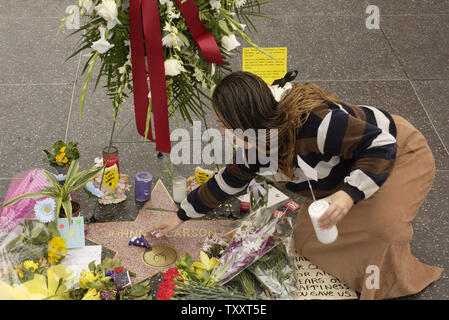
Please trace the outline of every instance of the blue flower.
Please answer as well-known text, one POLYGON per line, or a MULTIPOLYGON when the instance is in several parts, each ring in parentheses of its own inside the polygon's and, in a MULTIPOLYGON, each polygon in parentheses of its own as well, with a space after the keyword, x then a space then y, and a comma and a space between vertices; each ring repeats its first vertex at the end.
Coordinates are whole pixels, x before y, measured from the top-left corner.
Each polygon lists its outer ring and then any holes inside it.
POLYGON ((54 200, 50 198, 46 198, 46 199, 36 202, 34 209, 36 217, 38 218, 40 222, 45 223, 51 222, 55 220, 55 209, 56 205, 54 200))
POLYGON ((96 188, 92 182, 93 181, 89 181, 85 186, 87 191, 96 197, 101 198, 105 197, 104 196, 103 192, 97 188, 96 188))
POLYGON ((60 182, 62 182, 66 180, 66 175, 61 174, 57 174, 59 175, 56 175, 56 179, 60 182))

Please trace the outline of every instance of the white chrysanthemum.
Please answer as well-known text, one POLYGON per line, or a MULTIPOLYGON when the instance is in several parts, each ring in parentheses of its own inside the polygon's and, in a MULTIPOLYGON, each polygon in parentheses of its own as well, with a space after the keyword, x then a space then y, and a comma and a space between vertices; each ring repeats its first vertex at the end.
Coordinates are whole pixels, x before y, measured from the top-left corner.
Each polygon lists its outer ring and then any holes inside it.
POLYGON ((34 209, 36 217, 38 218, 40 222, 45 223, 51 222, 55 220, 55 209, 56 205, 54 200, 50 198, 49 198, 36 202, 34 209))
POLYGON ((240 44, 237 40, 234 34, 230 34, 232 35, 222 37, 221 42, 222 46, 228 51, 231 51, 235 49, 240 46, 240 44))

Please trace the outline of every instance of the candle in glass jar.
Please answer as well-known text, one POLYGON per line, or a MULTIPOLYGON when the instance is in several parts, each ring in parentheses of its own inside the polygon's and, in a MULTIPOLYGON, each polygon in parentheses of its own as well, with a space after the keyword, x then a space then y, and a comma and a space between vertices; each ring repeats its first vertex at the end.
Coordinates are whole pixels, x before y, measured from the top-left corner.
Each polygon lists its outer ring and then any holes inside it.
POLYGON ((178 203, 181 203, 186 197, 186 190, 187 186, 186 179, 185 177, 175 177, 173 180, 173 200, 178 203))
POLYGON ((107 168, 113 166, 115 163, 117 166, 117 170, 120 171, 119 168, 119 161, 118 148, 114 146, 111 146, 109 149, 109 146, 103 149, 103 163, 106 167, 107 168))

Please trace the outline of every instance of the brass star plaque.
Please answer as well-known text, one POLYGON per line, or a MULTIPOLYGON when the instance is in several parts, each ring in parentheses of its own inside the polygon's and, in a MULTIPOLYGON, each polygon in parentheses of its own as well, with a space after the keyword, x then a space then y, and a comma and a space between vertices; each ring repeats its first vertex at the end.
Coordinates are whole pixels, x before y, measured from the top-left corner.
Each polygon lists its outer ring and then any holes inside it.
POLYGON ((159 244, 153 246, 152 250, 148 250, 142 253, 142 261, 149 266, 155 268, 165 268, 175 263, 178 257, 178 253, 177 253, 176 249, 164 244, 159 244))

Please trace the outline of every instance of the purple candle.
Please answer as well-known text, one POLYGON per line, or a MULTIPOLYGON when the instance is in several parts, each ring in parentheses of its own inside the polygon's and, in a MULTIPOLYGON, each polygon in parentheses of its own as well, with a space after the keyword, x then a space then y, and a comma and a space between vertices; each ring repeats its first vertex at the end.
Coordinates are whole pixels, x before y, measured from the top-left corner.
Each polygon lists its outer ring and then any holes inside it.
POLYGON ((151 199, 152 175, 150 173, 143 171, 136 173, 135 180, 135 200, 139 202, 143 202, 147 201, 151 199))

